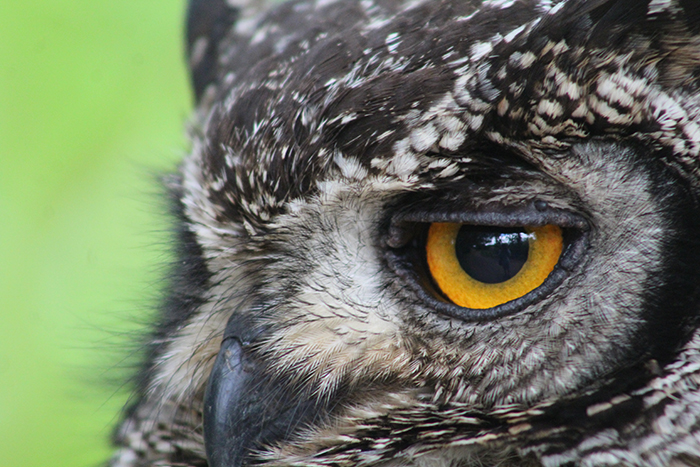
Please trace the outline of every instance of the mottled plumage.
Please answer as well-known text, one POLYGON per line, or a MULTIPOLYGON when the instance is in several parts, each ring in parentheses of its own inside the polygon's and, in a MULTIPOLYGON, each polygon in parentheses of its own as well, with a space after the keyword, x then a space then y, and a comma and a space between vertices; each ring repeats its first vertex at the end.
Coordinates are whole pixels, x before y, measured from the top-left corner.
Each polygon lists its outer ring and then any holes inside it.
POLYGON ((190 154, 167 182, 176 208, 178 257, 161 319, 154 327, 134 401, 117 432, 112 467, 179 466, 550 466, 700 466, 700 205, 700 3, 694 0, 486 0, 482 1, 302 0, 279 4, 230 0, 191 0, 188 15, 188 55, 197 102, 190 154), (545 283, 525 295, 490 309, 466 309, 449 302, 427 276, 422 243, 427 225, 437 222, 501 226, 555 224, 566 230, 564 253, 545 283))

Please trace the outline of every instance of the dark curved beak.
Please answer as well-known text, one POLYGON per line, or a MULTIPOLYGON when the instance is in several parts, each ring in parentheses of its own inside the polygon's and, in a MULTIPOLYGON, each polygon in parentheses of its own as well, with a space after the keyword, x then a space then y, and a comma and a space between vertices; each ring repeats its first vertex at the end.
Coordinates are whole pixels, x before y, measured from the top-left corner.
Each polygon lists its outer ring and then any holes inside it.
POLYGON ((254 376, 254 366, 247 362, 240 342, 234 338, 228 338, 223 341, 208 382, 204 400, 204 435, 206 454, 211 467, 228 467, 241 466, 245 455, 245 447, 250 444, 252 435, 247 419, 254 404, 249 399, 247 387, 254 376))
POLYGON ((272 379, 266 373, 267 366, 255 359, 248 343, 256 338, 248 331, 241 332, 241 324, 233 316, 227 325, 222 344, 209 378, 204 400, 203 421, 205 446, 209 467, 237 467, 247 465, 250 454, 266 445, 283 441, 293 435, 296 429, 312 421, 320 410, 325 410, 325 406, 308 397, 304 396, 283 378, 272 379))

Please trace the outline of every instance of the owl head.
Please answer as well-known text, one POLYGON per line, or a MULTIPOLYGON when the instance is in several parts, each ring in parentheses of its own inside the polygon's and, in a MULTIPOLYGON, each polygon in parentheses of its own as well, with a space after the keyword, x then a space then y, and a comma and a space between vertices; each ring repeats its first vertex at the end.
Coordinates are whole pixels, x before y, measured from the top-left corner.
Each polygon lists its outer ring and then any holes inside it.
POLYGON ((178 222, 178 261, 161 321, 155 327, 137 399, 119 433, 120 455, 208 466, 422 466, 697 465, 700 460, 700 336, 696 333, 700 300, 700 4, 691 0, 294 1, 271 7, 254 2, 192 0, 188 12, 188 55, 197 104, 192 130, 192 151, 168 181, 178 222), (128 436, 134 436, 162 449, 136 449, 128 436))

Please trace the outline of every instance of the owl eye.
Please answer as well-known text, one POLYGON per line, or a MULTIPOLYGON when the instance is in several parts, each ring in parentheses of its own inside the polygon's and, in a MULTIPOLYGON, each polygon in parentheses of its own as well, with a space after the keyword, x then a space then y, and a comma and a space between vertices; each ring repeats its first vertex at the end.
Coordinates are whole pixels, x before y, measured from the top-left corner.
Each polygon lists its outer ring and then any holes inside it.
POLYGON ((564 280, 580 268, 589 244, 590 225, 582 214, 555 209, 544 203, 533 202, 516 206, 486 205, 471 207, 468 199, 436 203, 432 197, 425 200, 411 201, 410 209, 392 216, 384 242, 387 263, 410 293, 428 308, 441 315, 471 322, 493 320, 516 313, 544 299, 557 290, 564 280), (436 204, 443 204, 436 210, 436 204))
POLYGON ((430 225, 425 246, 428 269, 433 280, 444 295, 458 306, 473 309, 484 309, 491 308, 510 302, 523 296, 542 285, 558 263, 564 247, 563 233, 560 227, 552 224, 536 227, 503 227, 434 222, 430 225))

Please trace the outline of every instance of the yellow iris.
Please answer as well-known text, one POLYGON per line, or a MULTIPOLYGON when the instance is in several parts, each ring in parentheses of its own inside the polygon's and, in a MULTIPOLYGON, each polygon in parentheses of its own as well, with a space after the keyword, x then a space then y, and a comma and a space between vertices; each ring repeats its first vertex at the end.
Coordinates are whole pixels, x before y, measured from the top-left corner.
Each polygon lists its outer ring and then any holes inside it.
POLYGON ((426 250, 428 266, 433 279, 443 293, 458 306, 475 309, 491 308, 519 298, 538 287, 545 281, 558 262, 563 249, 563 236, 561 228, 555 225, 547 225, 539 227, 524 227, 523 229, 527 234, 527 259, 518 272, 505 281, 496 283, 487 283, 475 279, 466 272, 460 263, 456 250, 457 237, 463 224, 453 223, 432 223, 429 229, 426 250))

